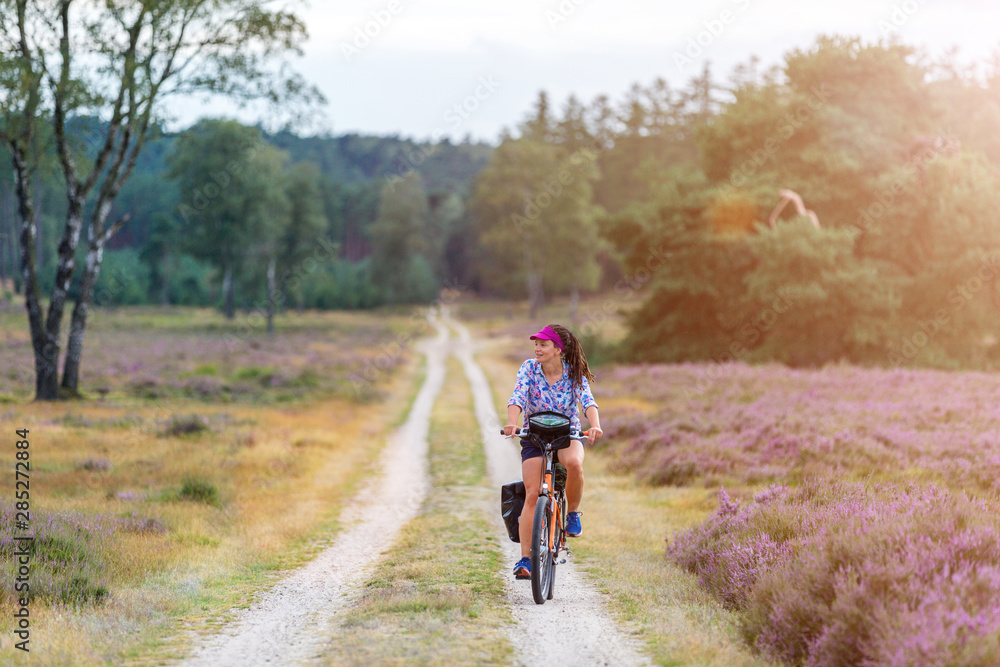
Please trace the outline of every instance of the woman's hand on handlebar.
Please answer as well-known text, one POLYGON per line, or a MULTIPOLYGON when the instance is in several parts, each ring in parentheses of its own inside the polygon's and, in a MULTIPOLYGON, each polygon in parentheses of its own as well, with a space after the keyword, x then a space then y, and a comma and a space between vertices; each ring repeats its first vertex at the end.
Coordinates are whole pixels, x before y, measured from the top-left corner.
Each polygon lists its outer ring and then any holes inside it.
POLYGON ((599 427, 591 426, 591 428, 584 432, 588 439, 590 445, 593 445, 595 441, 599 439, 603 434, 603 430, 599 427))
POLYGON ((503 427, 502 432, 503 436, 509 437, 513 436, 518 429, 516 425, 512 424, 508 424, 503 427))

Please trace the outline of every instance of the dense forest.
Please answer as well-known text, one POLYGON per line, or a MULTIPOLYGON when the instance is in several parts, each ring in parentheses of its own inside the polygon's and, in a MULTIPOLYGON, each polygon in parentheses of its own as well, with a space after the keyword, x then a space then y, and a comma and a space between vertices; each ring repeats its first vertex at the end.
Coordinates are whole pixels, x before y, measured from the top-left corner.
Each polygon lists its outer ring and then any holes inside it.
MULTIPOLYGON (((236 308, 367 308, 386 304, 430 302, 442 286, 455 285, 489 296, 528 299, 533 311, 553 295, 572 295, 573 317, 586 335, 609 313, 628 306, 631 332, 613 353, 629 361, 776 360, 797 366, 838 362, 987 368, 1000 359, 996 336, 1000 240, 994 214, 1000 204, 1000 61, 965 67, 948 58, 937 62, 906 45, 822 36, 811 48, 788 52, 781 65, 765 70, 753 59, 719 84, 707 67, 680 90, 661 80, 635 86, 621 99, 551 101, 543 91, 518 125, 502 135, 497 146, 479 143, 421 143, 398 137, 273 135, 231 121, 207 119, 180 133, 156 135, 114 205, 133 217, 109 246, 95 299, 98 305, 153 303, 219 306, 231 314, 236 308), (598 291, 609 295, 601 309, 575 312, 578 296, 598 291)), ((63 212, 57 169, 41 167, 36 183, 41 276, 51 282, 58 225, 63 212)), ((0 166, 0 275, 17 289, 14 197, 9 165, 0 166)), ((75 119, 74 140, 85 146, 94 121, 75 119)))
POLYGON ((798 367, 842 361, 860 364, 992 368, 998 363, 1000 228, 995 221, 1000 199, 1000 61, 961 67, 949 56, 939 63, 903 44, 872 44, 846 37, 821 37, 809 48, 789 52, 780 66, 763 71, 754 60, 734 70, 727 85, 717 85, 706 71, 679 91, 659 81, 646 88, 636 86, 618 106, 600 97, 587 107, 571 99, 556 118, 543 98, 517 136, 506 137, 481 175, 472 205, 485 251, 521 269, 483 274, 484 285, 506 285, 511 293, 541 295, 540 284, 563 292, 602 285, 613 294, 596 311, 580 314, 584 332, 609 311, 629 306, 630 334, 615 353, 633 362, 703 360, 779 361, 798 367), (543 206, 545 188, 531 166, 550 159, 549 179, 559 170, 555 165, 591 150, 595 156, 587 187, 564 191, 562 198, 576 200, 569 214, 563 201, 543 206), (577 275, 558 268, 566 247, 572 247, 577 275), (593 254, 600 276, 594 277, 585 262, 593 254), (510 251, 514 239, 532 250, 510 251))
MULTIPOLYGON (((412 173, 419 173, 421 194, 431 212, 453 214, 493 150, 488 144, 441 142, 432 146, 397 137, 344 136, 300 137, 287 132, 272 135, 229 121, 205 119, 186 131, 168 135, 160 132, 151 140, 115 203, 113 215, 131 212, 130 222, 109 243, 98 292, 98 305, 153 303, 195 305, 223 303, 224 247, 204 245, 214 240, 200 233, 219 218, 233 238, 263 238, 246 215, 224 220, 225 207, 261 208, 262 184, 282 183, 267 222, 270 234, 285 237, 285 259, 294 260, 305 248, 336 246, 336 252, 325 252, 321 268, 311 271, 295 300, 301 306, 321 308, 359 308, 381 305, 393 298, 384 290, 368 285, 368 262, 382 240, 372 233, 384 192, 412 173), (226 147, 227 134, 238 145, 226 147), (204 142, 184 141, 197 134, 204 142), (318 246, 320 237, 329 243, 318 246)), ((50 291, 58 237, 66 207, 54 164, 37 179, 38 253, 43 290, 50 291)), ((17 266, 16 200, 9 161, 0 162, 0 275, 20 292, 20 278, 17 266)), ((248 307, 260 296, 258 263, 265 250, 241 241, 238 274, 231 284, 241 306, 248 307)), ((465 258, 452 250, 438 276, 431 274, 405 300, 429 300, 435 297, 438 282, 453 274, 466 280, 465 258)), ((97 134, 86 121, 73 125, 75 142, 87 147, 88 136, 97 134)))

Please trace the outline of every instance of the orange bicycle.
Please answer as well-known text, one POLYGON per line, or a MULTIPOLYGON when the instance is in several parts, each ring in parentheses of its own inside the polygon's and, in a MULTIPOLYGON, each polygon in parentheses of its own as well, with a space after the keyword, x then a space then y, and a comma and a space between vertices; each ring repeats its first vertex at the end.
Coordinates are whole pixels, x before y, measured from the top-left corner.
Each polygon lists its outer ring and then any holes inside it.
POLYGON ((560 552, 566 548, 566 500, 563 479, 559 478, 554 469, 557 462, 556 451, 569 447, 573 439, 582 440, 586 434, 571 427, 570 418, 558 412, 546 411, 534 414, 527 419, 527 427, 516 430, 512 435, 531 438, 543 451, 544 465, 535 511, 530 552, 532 593, 535 603, 542 604, 553 597, 556 566, 566 561, 560 559, 560 552))

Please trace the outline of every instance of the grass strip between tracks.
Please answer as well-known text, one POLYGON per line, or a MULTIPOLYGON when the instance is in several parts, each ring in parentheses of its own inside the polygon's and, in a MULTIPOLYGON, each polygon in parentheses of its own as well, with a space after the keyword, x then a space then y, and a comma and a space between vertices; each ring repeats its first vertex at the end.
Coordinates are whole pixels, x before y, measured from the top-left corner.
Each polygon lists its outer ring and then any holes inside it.
POLYGON ((345 616, 323 659, 330 664, 394 664, 398 663, 510 665, 513 650, 505 635, 511 621, 502 578, 502 551, 487 512, 498 511, 496 494, 488 481, 485 456, 473 412, 471 391, 455 358, 449 358, 445 383, 433 411, 429 439, 429 469, 432 487, 420 515, 403 526, 398 540, 345 616))

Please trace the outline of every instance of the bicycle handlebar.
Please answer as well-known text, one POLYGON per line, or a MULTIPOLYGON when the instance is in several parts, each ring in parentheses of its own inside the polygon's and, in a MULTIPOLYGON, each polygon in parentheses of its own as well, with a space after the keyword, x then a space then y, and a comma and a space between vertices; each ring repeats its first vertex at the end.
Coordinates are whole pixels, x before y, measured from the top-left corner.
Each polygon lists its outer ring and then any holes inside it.
MULTIPOLYGON (((572 439, 582 440, 588 437, 586 431, 580 431, 576 429, 572 429, 568 435, 572 439)), ((526 437, 529 433, 529 429, 524 427, 515 430, 511 435, 505 437, 526 437)), ((504 429, 500 429, 499 434, 504 435, 504 429)))

